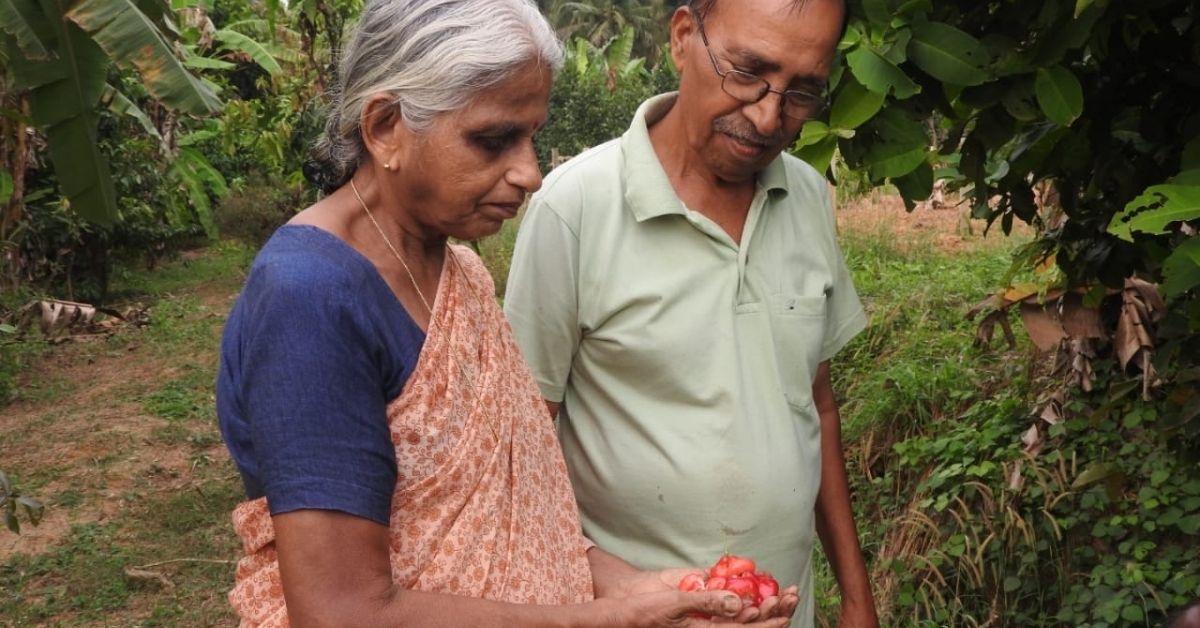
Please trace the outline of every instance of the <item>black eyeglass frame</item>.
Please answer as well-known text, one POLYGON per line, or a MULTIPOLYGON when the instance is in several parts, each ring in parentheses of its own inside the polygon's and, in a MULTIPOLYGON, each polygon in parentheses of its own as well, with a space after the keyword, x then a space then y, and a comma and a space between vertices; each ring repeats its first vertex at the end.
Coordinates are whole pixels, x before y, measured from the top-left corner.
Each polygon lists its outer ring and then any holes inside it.
POLYGON ((767 80, 758 75, 734 69, 722 71, 715 55, 712 50, 700 15, 693 10, 691 12, 696 21, 703 44, 716 73, 722 78, 722 91, 740 102, 751 104, 759 102, 769 94, 777 94, 781 96, 781 114, 795 120, 809 120, 821 114, 829 105, 829 94, 827 89, 818 94, 801 90, 774 90, 767 80), (756 82, 760 84, 758 97, 748 100, 733 93, 726 87, 726 82, 731 75, 748 87, 756 82), (789 107, 799 109, 798 113, 789 111, 789 107), (798 98, 802 102, 796 103, 792 98, 798 98))

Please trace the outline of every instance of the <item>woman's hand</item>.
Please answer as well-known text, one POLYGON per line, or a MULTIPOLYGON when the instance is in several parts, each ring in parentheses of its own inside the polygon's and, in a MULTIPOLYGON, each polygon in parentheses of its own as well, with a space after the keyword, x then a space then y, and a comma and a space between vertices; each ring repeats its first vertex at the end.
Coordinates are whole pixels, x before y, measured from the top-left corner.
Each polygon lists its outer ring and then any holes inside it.
POLYGON ((739 624, 755 628, 784 628, 790 625, 790 618, 779 616, 767 618, 761 616, 760 610, 751 606, 743 607, 742 601, 735 595, 722 591, 684 592, 672 590, 649 593, 644 593, 622 598, 607 598, 594 603, 598 605, 603 605, 612 610, 603 614, 602 626, 618 628, 704 628, 732 624, 739 624))
MULTIPOLYGON (((702 569, 677 568, 654 571, 637 571, 625 574, 615 582, 615 586, 609 591, 609 597, 622 598, 646 594, 677 591, 681 580, 689 574, 704 574, 702 569)), ((736 615, 722 620, 727 622, 742 623, 780 618, 790 619, 799 604, 798 589, 795 585, 783 590, 780 595, 764 599, 759 607, 745 606, 736 615)))

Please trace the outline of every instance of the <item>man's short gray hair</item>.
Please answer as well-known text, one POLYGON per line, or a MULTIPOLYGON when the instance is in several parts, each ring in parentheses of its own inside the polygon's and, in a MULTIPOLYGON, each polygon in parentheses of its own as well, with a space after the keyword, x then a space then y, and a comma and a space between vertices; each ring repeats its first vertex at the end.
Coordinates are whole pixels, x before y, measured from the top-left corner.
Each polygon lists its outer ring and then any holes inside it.
POLYGON ((367 152, 362 140, 360 123, 364 106, 373 95, 386 93, 406 125, 416 133, 427 131, 439 115, 464 108, 479 92, 499 84, 530 63, 542 63, 557 73, 564 61, 563 46, 532 0, 368 0, 340 60, 337 87, 331 94, 325 131, 314 147, 314 161, 305 169, 327 193, 348 182, 367 152))

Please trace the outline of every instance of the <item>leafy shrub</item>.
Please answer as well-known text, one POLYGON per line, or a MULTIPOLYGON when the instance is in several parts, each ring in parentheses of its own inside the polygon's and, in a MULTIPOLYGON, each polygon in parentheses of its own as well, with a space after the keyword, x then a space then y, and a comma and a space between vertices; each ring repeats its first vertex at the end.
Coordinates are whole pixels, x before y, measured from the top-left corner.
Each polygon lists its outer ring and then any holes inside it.
POLYGON ((582 39, 573 40, 568 47, 567 66, 557 79, 551 95, 548 121, 538 135, 536 148, 542 171, 550 171, 552 150, 564 157, 573 156, 589 148, 619 136, 627 130, 638 106, 651 96, 677 89, 678 79, 673 68, 665 62, 646 70, 644 60, 628 58, 628 41, 618 38, 604 48, 594 49, 582 39))
POLYGON ((255 178, 247 182, 225 199, 218 211, 220 231, 226 236, 236 238, 257 247, 263 245, 277 228, 285 223, 305 205, 303 186, 291 185, 278 176, 264 178, 255 178))

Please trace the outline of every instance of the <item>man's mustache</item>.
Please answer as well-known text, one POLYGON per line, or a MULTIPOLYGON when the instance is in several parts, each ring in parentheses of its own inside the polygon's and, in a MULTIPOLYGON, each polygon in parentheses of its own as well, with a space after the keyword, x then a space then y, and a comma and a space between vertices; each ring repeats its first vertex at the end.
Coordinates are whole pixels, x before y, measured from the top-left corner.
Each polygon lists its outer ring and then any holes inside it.
POLYGON ((751 123, 737 113, 716 119, 712 124, 715 131, 731 136, 743 142, 769 148, 783 143, 783 134, 781 129, 769 136, 760 135, 751 123))

